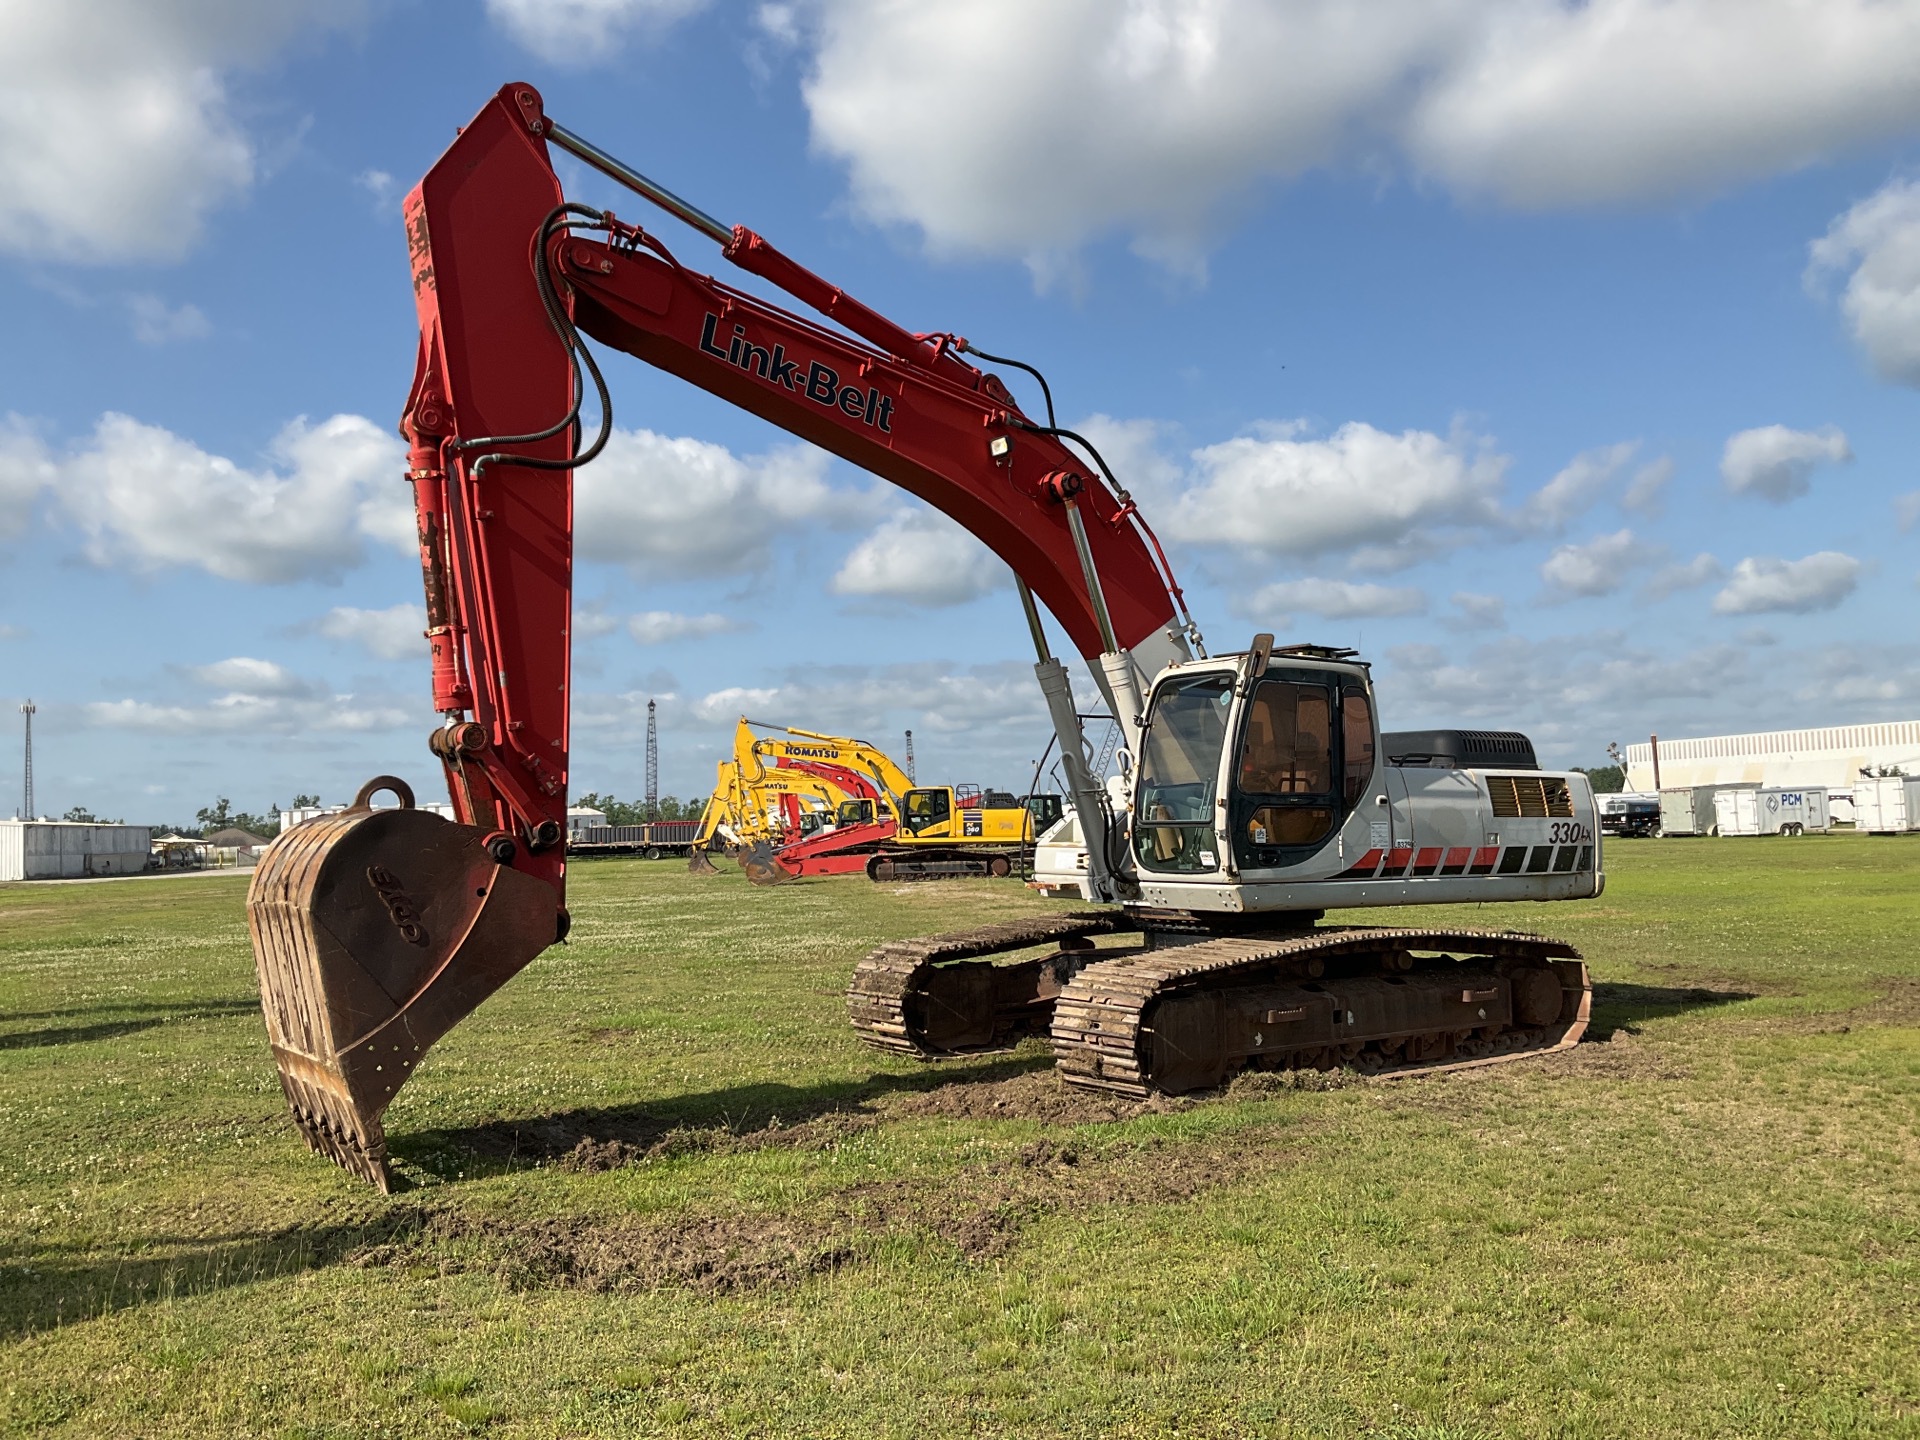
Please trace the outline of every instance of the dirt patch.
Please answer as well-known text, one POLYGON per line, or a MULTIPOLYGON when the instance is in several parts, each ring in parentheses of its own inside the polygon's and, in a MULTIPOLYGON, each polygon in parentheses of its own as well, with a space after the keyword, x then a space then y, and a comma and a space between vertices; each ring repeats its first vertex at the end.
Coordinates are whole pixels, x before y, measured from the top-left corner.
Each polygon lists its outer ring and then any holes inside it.
POLYGON ((1070 1087, 1051 1067, 997 1080, 951 1084, 927 1091, 897 1096, 884 1103, 884 1108, 894 1115, 931 1116, 959 1119, 1019 1119, 1066 1125, 1111 1122, 1188 1107, 1194 1102, 1186 1098, 1157 1096, 1140 1102, 1090 1093, 1070 1087))
POLYGON ((694 1216, 655 1223, 572 1217, 528 1220, 474 1217, 455 1210, 418 1209, 385 1240, 353 1252, 346 1260, 355 1265, 434 1265, 444 1272, 482 1269, 518 1286, 615 1291, 678 1285, 714 1293, 793 1282, 858 1262, 882 1236, 904 1234, 932 1236, 973 1260, 1006 1254, 1030 1225, 1056 1213, 1081 1214, 1093 1206, 1176 1203, 1277 1167, 1290 1157, 1295 1136, 1254 1127, 1204 1142, 1169 1142, 1158 1136, 1095 1148, 1053 1137, 1036 1140, 1016 1153, 933 1180, 889 1180, 852 1187, 827 1201, 821 1212, 807 1216, 694 1216))
POLYGON ((395 1241, 367 1246, 346 1256, 346 1263, 363 1267, 416 1264, 435 1259, 441 1274, 483 1269, 519 1288, 565 1287, 600 1292, 682 1285, 714 1294, 788 1281, 837 1268, 854 1257, 825 1231, 777 1218, 701 1217, 654 1225, 613 1223, 574 1217, 519 1221, 473 1217, 452 1211, 425 1213, 409 1234, 395 1241))
POLYGON ((1664 1046, 1649 1042, 1625 1027, 1619 1027, 1603 1039, 1593 1038, 1557 1055, 1542 1057, 1560 1073, 1594 1078, 1672 1081, 1692 1078, 1692 1070, 1675 1062, 1664 1046))
POLYGON ((880 1123, 876 1116, 851 1111, 830 1112, 790 1126, 776 1118, 759 1127, 693 1126, 632 1114, 552 1117, 479 1126, 463 1135, 463 1146, 481 1155, 516 1162, 548 1164, 579 1172, 606 1171, 644 1160, 694 1154, 733 1154, 768 1149, 830 1149, 847 1138, 880 1123))
POLYGON ((1174 1204, 1276 1168, 1292 1156, 1298 1133, 1257 1126, 1202 1142, 1169 1140, 1152 1135, 1135 1142, 1094 1146, 1047 1136, 1027 1144, 1014 1157, 971 1167, 937 1184, 901 1181, 879 1182, 849 1191, 839 1203, 843 1222, 885 1231, 928 1230, 970 1258, 990 1258, 1007 1252, 1029 1224, 1055 1213, 1081 1214, 1093 1206, 1174 1204))

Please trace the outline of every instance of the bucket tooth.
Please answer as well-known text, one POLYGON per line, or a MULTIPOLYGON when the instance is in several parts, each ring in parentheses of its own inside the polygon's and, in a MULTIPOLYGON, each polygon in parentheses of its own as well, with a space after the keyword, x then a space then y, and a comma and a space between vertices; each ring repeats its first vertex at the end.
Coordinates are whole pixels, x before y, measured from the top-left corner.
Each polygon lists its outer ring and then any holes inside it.
POLYGON ((689 873, 702 876, 716 876, 722 873, 713 863, 706 849, 697 845, 690 853, 688 867, 689 873))
POLYGON ((310 821, 285 832, 264 853, 249 888, 248 909, 268 1037, 293 1118, 312 1149, 385 1191, 392 1187, 382 1115, 434 1043, 557 938, 560 922, 557 892, 544 881, 496 862, 483 845, 487 833, 411 807, 374 811, 362 808, 310 821))

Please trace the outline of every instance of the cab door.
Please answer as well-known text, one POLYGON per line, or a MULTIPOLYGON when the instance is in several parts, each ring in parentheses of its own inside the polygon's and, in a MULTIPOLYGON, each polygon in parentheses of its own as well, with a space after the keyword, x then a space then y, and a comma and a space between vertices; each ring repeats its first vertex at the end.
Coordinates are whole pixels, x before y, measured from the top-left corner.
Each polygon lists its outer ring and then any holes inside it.
POLYGON ((905 797, 905 825, 908 832, 907 838, 920 839, 945 838, 950 831, 952 815, 952 792, 943 788, 912 789, 905 797))
POLYGON ((1394 853, 1412 851, 1416 846, 1414 815, 1415 809, 1405 769, 1388 764, 1384 769, 1386 804, 1376 808, 1370 828, 1369 848, 1379 848, 1387 853, 1387 868, 1403 870, 1411 863, 1411 855, 1394 853))

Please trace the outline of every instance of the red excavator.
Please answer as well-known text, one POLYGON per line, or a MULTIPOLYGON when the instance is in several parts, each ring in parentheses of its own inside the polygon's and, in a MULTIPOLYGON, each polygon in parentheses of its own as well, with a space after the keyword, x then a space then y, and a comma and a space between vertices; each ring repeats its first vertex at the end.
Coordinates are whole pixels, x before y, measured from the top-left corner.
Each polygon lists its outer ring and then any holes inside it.
POLYGON ((1255 639, 1245 651, 1209 656, 1153 533, 1090 443, 1058 425, 1040 372, 944 333, 908 332, 785 256, 750 228, 725 226, 551 119, 533 87, 511 83, 492 98, 405 200, 420 337, 417 368, 402 420, 417 509, 435 708, 445 719, 428 740, 444 766, 456 820, 418 809, 403 782, 370 780, 350 810, 289 829, 261 859, 248 900, 269 1038, 294 1117, 313 1147, 384 1189, 390 1182, 382 1114, 436 1039, 564 934, 573 471, 602 452, 612 407, 587 337, 647 361, 920 496, 988 545, 1014 572, 1085 855, 1085 908, 882 947, 859 964, 848 989, 852 1023, 873 1044, 925 1058, 992 1047, 1028 1030, 1049 1033, 1067 1083, 1131 1096, 1215 1086, 1240 1068, 1351 1065, 1385 1072, 1488 1062, 1572 1045, 1586 1028, 1591 993, 1584 964, 1569 945, 1521 933, 1319 925, 1325 910, 1456 902, 1580 899, 1603 887, 1592 797, 1584 775, 1541 772, 1525 737, 1498 731, 1381 735, 1368 667, 1354 652, 1255 639), (554 147, 573 155, 718 245, 725 260, 817 312, 808 319, 691 268, 643 226, 565 198, 550 159, 554 147), (1042 606, 1083 658, 1123 736, 1124 804, 1094 776, 1066 668, 1049 647, 1042 606), (1044 423, 972 359, 1029 373, 1046 396, 1044 423), (599 397, 591 434, 581 415, 587 390, 599 397))

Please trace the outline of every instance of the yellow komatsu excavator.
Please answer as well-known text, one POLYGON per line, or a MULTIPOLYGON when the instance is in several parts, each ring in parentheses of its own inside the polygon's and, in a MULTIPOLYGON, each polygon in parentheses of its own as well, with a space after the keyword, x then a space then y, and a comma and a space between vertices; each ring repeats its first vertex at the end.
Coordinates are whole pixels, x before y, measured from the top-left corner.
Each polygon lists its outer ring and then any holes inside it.
POLYGON ((1039 796, 1031 806, 1025 797, 971 786, 919 786, 881 748, 855 738, 743 719, 737 733, 751 737, 753 729, 774 732, 754 739, 751 753, 787 764, 825 767, 863 777, 875 787, 879 808, 875 826, 859 829, 844 825, 783 849, 777 859, 789 874, 842 873, 863 868, 875 880, 962 875, 1006 875, 1035 836, 1061 817, 1058 796, 1039 796))
POLYGON ((719 874, 709 855, 717 843, 737 857, 750 876, 770 875, 775 849, 833 827, 843 816, 859 814, 859 803, 828 778, 792 769, 767 767, 737 754, 717 762, 714 788, 703 811, 688 865, 693 874, 719 874))

